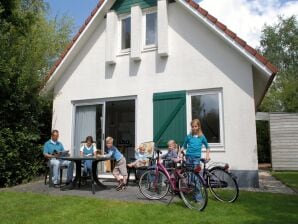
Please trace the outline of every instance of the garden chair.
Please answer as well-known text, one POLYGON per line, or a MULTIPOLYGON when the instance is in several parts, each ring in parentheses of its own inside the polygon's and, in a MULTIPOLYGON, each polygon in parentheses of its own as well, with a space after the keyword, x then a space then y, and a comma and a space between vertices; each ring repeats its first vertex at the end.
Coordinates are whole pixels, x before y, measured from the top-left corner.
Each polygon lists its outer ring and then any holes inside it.
MULTIPOLYGON (((131 172, 133 172, 135 176, 135 181, 137 181, 144 171, 147 170, 148 166, 152 166, 153 164, 154 146, 154 142, 146 142, 142 143, 145 147, 145 152, 147 156, 148 160, 148 163, 145 165, 140 167, 134 168, 136 167, 129 167, 127 166, 128 173, 127 182, 128 184, 131 172)), ((128 162, 128 163, 132 162, 136 160, 136 158, 130 158, 128 162)))
MULTIPOLYGON (((49 179, 49 185, 50 187, 53 186, 52 179, 52 166, 51 168, 50 163, 48 159, 45 159, 44 163, 45 165, 45 176, 44 183, 46 186, 47 182, 48 177, 49 179)), ((68 168, 68 166, 64 165, 60 165, 59 170, 60 168, 60 181, 59 183, 60 187, 62 183, 63 171, 63 170, 68 168)))

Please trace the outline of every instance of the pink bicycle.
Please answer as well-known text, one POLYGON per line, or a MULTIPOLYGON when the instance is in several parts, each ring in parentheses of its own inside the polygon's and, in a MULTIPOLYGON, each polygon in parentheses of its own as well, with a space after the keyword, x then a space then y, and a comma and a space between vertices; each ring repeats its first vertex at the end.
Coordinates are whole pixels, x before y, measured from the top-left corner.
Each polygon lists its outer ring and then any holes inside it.
POLYGON ((175 194, 179 193, 183 201, 188 208, 194 209, 199 211, 203 211, 207 204, 208 200, 208 196, 204 181, 199 172, 201 168, 200 166, 195 167, 186 165, 184 161, 182 161, 179 167, 170 168, 166 168, 160 161, 160 156, 161 152, 158 148, 154 151, 157 153, 156 164, 155 166, 150 168, 141 175, 139 182, 139 189, 142 194, 147 198, 151 200, 158 200, 164 198, 168 193, 172 193, 172 197, 169 203, 171 202, 175 194))

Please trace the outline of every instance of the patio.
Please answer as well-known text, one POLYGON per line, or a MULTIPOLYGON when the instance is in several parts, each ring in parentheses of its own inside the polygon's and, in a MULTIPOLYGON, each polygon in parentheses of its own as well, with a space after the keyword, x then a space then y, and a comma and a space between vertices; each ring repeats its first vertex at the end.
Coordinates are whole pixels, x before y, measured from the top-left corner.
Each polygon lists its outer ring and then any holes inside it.
MULTIPOLYGON (((76 187, 75 189, 65 191, 61 191, 60 188, 49 187, 49 186, 44 184, 44 179, 41 177, 35 181, 29 183, 16 186, 11 188, 6 189, 19 192, 28 192, 45 194, 54 195, 64 195, 81 196, 94 198, 107 199, 119 200, 124 201, 134 201, 160 203, 166 204, 170 199, 170 195, 166 196, 163 200, 159 201, 149 201, 139 192, 138 185, 132 181, 129 182, 129 185, 126 190, 122 191, 116 191, 115 189, 117 184, 113 178, 101 178, 101 182, 108 187, 105 189, 99 189, 98 187, 94 187, 96 192, 93 196, 91 189, 91 183, 88 181, 86 185, 79 187, 81 188, 76 187)), ((240 198, 241 196, 241 191, 264 192, 272 193, 293 194, 297 194, 290 188, 286 186, 282 183, 270 175, 270 172, 265 170, 259 170, 259 176, 260 188, 240 188, 240 198)), ((178 197, 173 200, 179 200, 178 197)))

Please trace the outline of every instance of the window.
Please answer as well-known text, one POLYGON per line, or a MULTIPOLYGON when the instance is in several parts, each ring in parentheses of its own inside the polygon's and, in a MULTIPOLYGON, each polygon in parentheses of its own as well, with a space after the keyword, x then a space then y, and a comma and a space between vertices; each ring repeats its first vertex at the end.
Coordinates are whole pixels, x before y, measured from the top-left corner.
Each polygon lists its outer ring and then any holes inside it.
POLYGON ((149 13, 145 14, 146 16, 146 28, 145 41, 145 45, 156 45, 157 43, 157 12, 152 12, 154 13, 149 13))
POLYGON ((204 92, 200 93, 190 94, 191 108, 191 120, 197 118, 201 121, 202 130, 207 139, 209 143, 222 144, 223 142, 223 127, 222 122, 221 93, 219 92, 204 92))
POLYGON ((131 17, 128 17, 121 20, 121 48, 122 50, 126 49, 129 49, 131 44, 130 45, 131 35, 131 17))

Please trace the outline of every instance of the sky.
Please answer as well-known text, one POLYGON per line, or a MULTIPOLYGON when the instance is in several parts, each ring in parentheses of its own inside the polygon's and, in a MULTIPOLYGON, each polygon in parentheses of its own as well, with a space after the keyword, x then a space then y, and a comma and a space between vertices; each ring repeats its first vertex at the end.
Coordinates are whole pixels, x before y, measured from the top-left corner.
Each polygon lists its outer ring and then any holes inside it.
MULTIPOLYGON (((298 0, 197 0, 201 6, 220 21, 226 25, 240 37, 253 47, 257 47, 259 42, 262 28, 265 24, 270 25, 275 24, 278 20, 278 15, 282 15, 286 17, 293 15, 298 16, 298 0)), ((74 19, 75 24, 73 36, 78 30, 95 7, 98 1, 99 0, 45 0, 49 3, 50 9, 50 17, 66 15, 74 19)))

